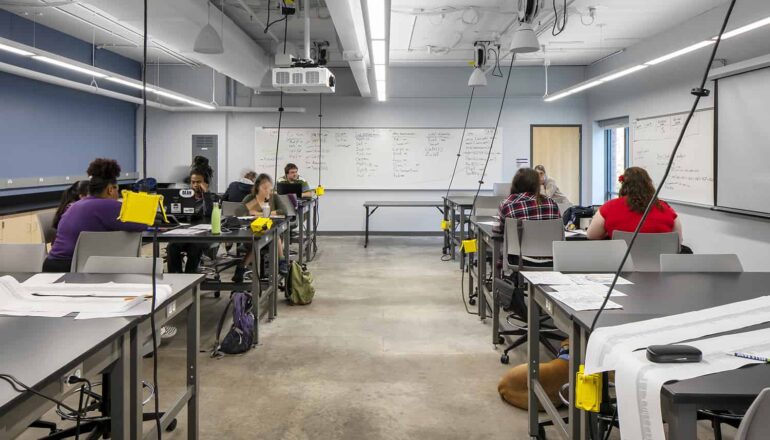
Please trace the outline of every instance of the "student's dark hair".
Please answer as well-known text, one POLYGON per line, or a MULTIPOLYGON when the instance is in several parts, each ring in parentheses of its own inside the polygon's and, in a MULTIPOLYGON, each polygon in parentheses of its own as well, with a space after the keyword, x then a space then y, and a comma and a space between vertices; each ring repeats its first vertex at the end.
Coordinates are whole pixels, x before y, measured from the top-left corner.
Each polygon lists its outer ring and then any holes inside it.
POLYGON ((297 165, 296 165, 293 163, 288 163, 284 168, 284 174, 287 175, 290 171, 294 169, 298 169, 297 165))
POLYGON ((259 190, 260 185, 264 182, 267 181, 272 183, 272 179, 268 174, 262 173, 255 178, 254 184, 252 188, 252 195, 256 196, 259 190))
POLYGON ((97 158, 90 163, 86 173, 89 177, 88 191, 90 195, 100 195, 110 184, 117 185, 117 179, 120 175, 121 169, 116 160, 104 158, 97 158))
POLYGON ((547 174, 545 169, 543 165, 538 165, 534 167, 534 170, 540 172, 544 172, 542 173, 547 174))
POLYGON ((533 168, 520 168, 516 173, 513 179, 510 192, 511 194, 528 193, 534 194, 538 203, 544 202, 545 198, 540 193, 540 183, 539 174, 533 168))
POLYGON ((254 181, 256 179, 257 175, 258 174, 254 171, 249 171, 244 174, 244 178, 254 181))
POLYGON ((213 177, 214 172, 213 168, 209 165, 209 159, 203 156, 194 156, 191 166, 189 175, 196 174, 203 176, 205 184, 209 184, 213 177))
POLYGON ((62 216, 71 203, 77 202, 83 196, 88 195, 89 180, 81 180, 74 183, 63 192, 58 206, 53 219, 53 228, 57 228, 62 216))
MULTIPOLYGON (((638 167, 628 167, 625 171, 621 179, 621 186, 619 192, 619 196, 625 196, 629 207, 633 212, 643 213, 655 192, 655 188, 654 183, 645 169, 638 167)), ((656 198, 654 205, 659 208, 663 208, 660 203, 656 198)))

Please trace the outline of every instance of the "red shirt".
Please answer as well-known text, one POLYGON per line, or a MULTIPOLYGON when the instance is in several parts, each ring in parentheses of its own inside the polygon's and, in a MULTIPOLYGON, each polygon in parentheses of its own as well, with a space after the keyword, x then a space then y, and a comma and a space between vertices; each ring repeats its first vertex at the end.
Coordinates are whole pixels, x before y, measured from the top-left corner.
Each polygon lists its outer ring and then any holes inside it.
MULTIPOLYGON (((633 232, 641 219, 642 213, 632 211, 629 206, 625 196, 616 199, 610 200, 600 207, 599 211, 605 220, 605 230, 610 239, 616 230, 627 232, 633 232)), ((660 201, 658 207, 653 207, 640 231, 642 233, 663 233, 672 232, 677 214, 667 203, 660 201)))

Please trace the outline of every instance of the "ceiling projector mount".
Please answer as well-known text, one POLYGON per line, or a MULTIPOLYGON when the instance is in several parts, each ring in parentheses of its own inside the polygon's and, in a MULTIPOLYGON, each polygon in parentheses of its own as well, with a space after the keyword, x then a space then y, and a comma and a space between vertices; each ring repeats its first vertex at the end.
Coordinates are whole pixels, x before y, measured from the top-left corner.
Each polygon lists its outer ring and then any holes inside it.
MULTIPOLYGON (((334 75, 331 71, 314 60, 297 58, 289 54, 276 54, 275 59, 275 66, 272 70, 272 83, 273 87, 281 90, 286 93, 304 94, 331 93, 335 93, 336 80, 334 75)), ((322 52, 318 49, 317 53, 322 52)))
POLYGON ((514 31, 510 47, 510 51, 514 53, 530 53, 540 51, 540 45, 533 29, 532 24, 538 15, 542 7, 543 0, 519 0, 517 13, 518 15, 519 25, 514 31))

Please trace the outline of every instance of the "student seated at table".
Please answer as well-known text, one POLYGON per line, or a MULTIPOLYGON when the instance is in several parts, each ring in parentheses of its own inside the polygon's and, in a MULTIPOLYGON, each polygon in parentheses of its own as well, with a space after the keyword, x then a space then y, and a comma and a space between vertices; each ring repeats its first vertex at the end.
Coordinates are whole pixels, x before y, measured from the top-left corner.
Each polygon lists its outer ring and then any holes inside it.
MULTIPOLYGON (((554 200, 541 194, 540 175, 533 168, 520 168, 513 178, 510 194, 499 206, 499 214, 500 221, 494 229, 498 232, 503 232, 506 218, 512 218, 526 220, 541 220, 560 219, 561 217, 558 206, 554 200)), ((528 258, 526 264, 530 266, 543 266, 547 267, 553 264, 549 261, 541 261, 528 258)), ((509 258, 510 264, 517 264, 517 257, 515 263, 509 258)))
MULTIPOLYGON (((203 254, 211 245, 203 243, 170 243, 167 247, 167 260, 169 273, 197 273, 201 258, 203 254), (187 258, 183 265, 183 253, 186 254, 187 258)), ((190 173, 189 177, 191 189, 194 191, 195 207, 195 213, 191 216, 191 220, 196 221, 204 220, 206 217, 210 217, 213 208, 213 204, 211 198, 206 196, 208 189, 207 175, 206 170, 193 169, 190 173)))
POLYGON ((310 187, 308 182, 298 174, 298 166, 292 163, 289 163, 284 167, 285 175, 278 179, 278 183, 285 183, 302 184, 302 197, 312 197, 314 193, 310 187))
POLYGON ((88 195, 89 180, 82 180, 74 183, 62 193, 61 199, 53 218, 52 227, 56 229, 63 215, 72 204, 87 197, 88 195))
MULTIPOLYGON (((266 208, 270 211, 267 216, 285 215, 285 210, 280 207, 273 191, 273 185, 271 177, 263 172, 256 177, 251 193, 242 201, 250 215, 257 217, 264 217, 266 208)), ((254 256, 249 245, 244 261, 236 267, 233 278, 233 282, 242 282, 246 268, 253 260, 254 256)), ((283 272, 287 271, 287 262, 281 258, 279 270, 283 272)), ((279 249, 283 250, 283 242, 279 236, 279 249)))
POLYGON ((560 190, 554 179, 547 175, 543 165, 538 165, 534 168, 539 175, 541 188, 541 192, 544 196, 552 198, 555 202, 565 204, 570 203, 568 199, 560 190))
POLYGON ((44 262, 42 270, 46 272, 70 272, 74 250, 80 233, 84 231, 93 232, 118 231, 140 232, 145 230, 147 226, 139 223, 123 222, 117 219, 122 205, 118 200, 118 179, 121 169, 116 160, 99 158, 90 163, 87 172, 89 177, 88 186, 88 197, 70 204, 59 221, 56 236, 48 256, 44 262))
MULTIPOLYGON (((634 232, 641 218, 643 213, 655 192, 655 187, 648 173, 643 168, 635 167, 629 167, 619 179, 621 185, 618 198, 608 201, 602 205, 594 216, 587 231, 587 239, 598 240, 611 238, 614 231, 634 232)), ((658 233, 677 232, 682 243, 682 225, 676 212, 665 201, 656 200, 645 222, 640 231, 642 233, 658 233)))
POLYGON ((222 201, 236 202, 240 203, 250 194, 255 180, 257 176, 256 172, 252 171, 248 171, 243 175, 245 176, 237 181, 231 182, 222 197, 222 201))

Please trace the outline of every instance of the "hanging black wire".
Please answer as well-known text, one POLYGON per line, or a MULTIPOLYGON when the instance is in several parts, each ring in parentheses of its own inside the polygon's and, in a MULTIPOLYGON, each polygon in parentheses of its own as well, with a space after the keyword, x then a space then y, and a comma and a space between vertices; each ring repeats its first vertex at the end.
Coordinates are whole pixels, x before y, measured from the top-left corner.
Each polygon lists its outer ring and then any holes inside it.
POLYGON ((471 92, 462 133, 456 156, 456 160, 450 180, 446 193, 446 197, 448 197, 454 180, 461 156, 463 146, 464 142, 464 137, 466 133, 469 117, 470 112, 474 97, 475 87, 471 87, 471 92))
POLYGON ((725 16, 717 39, 705 68, 699 87, 691 91, 696 96, 693 104, 683 124, 676 142, 669 159, 663 175, 657 187, 655 192, 648 203, 629 243, 627 249, 615 274, 612 282, 601 306, 594 317, 590 329, 592 333, 596 325, 601 314, 604 310, 609 299, 613 291, 643 225, 652 209, 657 203, 658 197, 667 178, 670 172, 685 133, 702 97, 708 94, 705 87, 709 72, 714 60, 723 35, 734 7, 736 0, 732 0, 725 16))
POLYGON ((319 130, 318 134, 319 140, 319 158, 318 179, 318 185, 321 186, 322 182, 321 183, 322 171, 322 124, 323 110, 322 93, 319 93, 319 112, 318 116, 319 120, 319 130))
POLYGON ((272 22, 270 20, 271 0, 268 0, 267 11, 267 15, 266 26, 263 33, 267 33, 270 27, 273 25, 282 21, 286 21, 288 17, 289 16, 285 16, 272 22))
MULTIPOLYGON (((275 157, 274 178, 277 183, 278 179, 278 160, 280 140, 281 129, 282 121, 282 116, 284 111, 283 102, 284 93, 281 88, 280 95, 279 114, 278 123, 276 144, 275 157)), ((284 33, 283 50, 283 54, 286 54, 287 34, 288 22, 286 21, 284 25, 284 33)))
POLYGON ((563 6, 562 13, 561 24, 559 24, 560 20, 558 14, 556 6, 556 0, 552 0, 553 9, 554 13, 554 22, 552 30, 552 36, 558 36, 563 32, 566 27, 568 17, 567 8, 567 0, 563 0, 563 6))

